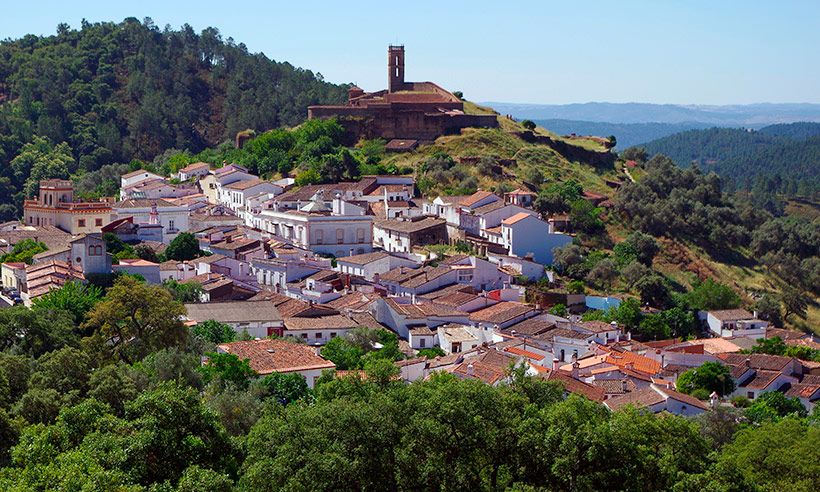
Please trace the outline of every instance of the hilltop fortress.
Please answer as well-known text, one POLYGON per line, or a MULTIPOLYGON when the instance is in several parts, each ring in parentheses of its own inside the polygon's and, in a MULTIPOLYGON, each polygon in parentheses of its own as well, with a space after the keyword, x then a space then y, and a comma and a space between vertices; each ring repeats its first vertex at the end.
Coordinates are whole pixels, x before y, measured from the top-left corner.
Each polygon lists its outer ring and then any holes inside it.
POLYGON ((442 135, 457 133, 464 127, 495 127, 499 125, 495 115, 471 115, 465 114, 462 100, 433 82, 405 82, 405 46, 392 46, 388 47, 388 89, 368 94, 355 85, 348 90, 348 102, 343 105, 321 105, 308 107, 308 118, 337 118, 352 138, 375 138, 430 141, 442 135))

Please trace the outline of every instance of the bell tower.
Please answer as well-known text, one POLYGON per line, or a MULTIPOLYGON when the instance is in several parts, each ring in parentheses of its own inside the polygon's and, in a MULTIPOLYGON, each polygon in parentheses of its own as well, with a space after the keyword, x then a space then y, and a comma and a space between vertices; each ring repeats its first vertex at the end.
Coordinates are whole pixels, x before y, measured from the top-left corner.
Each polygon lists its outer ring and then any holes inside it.
POLYGON ((404 50, 404 45, 390 45, 388 49, 388 92, 395 92, 403 90, 405 82, 404 79, 405 75, 404 50))

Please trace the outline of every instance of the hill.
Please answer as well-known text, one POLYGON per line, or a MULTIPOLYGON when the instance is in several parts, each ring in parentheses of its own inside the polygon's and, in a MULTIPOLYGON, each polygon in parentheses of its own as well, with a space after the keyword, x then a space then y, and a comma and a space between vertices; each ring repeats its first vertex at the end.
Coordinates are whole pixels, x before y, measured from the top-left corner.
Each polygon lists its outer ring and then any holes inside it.
POLYGON ((771 124, 804 121, 820 122, 820 104, 795 103, 791 104, 775 104, 767 103, 744 105, 694 105, 594 102, 558 105, 488 102, 483 104, 493 107, 503 114, 511 114, 517 118, 538 119, 558 119, 618 123, 705 123, 715 126, 739 126, 757 128, 771 124))
POLYGON ((760 176, 773 181, 772 190, 792 195, 809 196, 820 191, 820 123, 795 123, 784 125, 774 125, 755 130, 720 128, 686 131, 655 140, 643 145, 650 154, 663 154, 669 156, 679 165, 685 166, 694 161, 705 170, 714 171, 726 179, 730 186, 738 189, 751 190, 760 176))
MULTIPOLYGON (((80 172, 93 171, 107 164, 152 158, 169 148, 186 149, 196 152, 232 138, 239 131, 250 128, 260 130, 298 124, 305 119, 307 105, 343 101, 347 87, 325 83, 320 74, 271 60, 261 53, 249 53, 244 45, 221 39, 218 29, 208 28, 198 34, 187 24, 179 30, 159 30, 148 18, 143 23, 131 18, 119 23, 84 23, 78 31, 61 24, 56 35, 44 37, 32 36, 0 42, 0 192, 19 201, 26 178, 42 173, 31 169, 28 158, 18 158, 27 143, 38 142, 33 152, 60 154, 56 165, 47 174, 63 177, 80 172)), ((6 219, 10 214, 7 206, 2 214, 6 219)))
POLYGON ((559 134, 596 135, 608 136, 613 134, 617 139, 617 149, 622 149, 684 131, 694 129, 704 129, 713 126, 707 123, 692 122, 680 123, 615 123, 591 121, 583 121, 560 119, 536 119, 534 122, 559 134))

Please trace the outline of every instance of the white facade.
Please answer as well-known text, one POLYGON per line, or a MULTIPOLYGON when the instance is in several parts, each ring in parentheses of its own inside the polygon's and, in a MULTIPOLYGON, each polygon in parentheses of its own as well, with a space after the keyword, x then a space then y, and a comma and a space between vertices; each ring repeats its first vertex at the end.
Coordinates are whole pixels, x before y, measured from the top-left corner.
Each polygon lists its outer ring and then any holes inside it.
POLYGON ((121 176, 121 182, 120 186, 122 190, 123 189, 133 186, 138 183, 149 180, 162 180, 163 177, 145 170, 140 170, 121 176))
POLYGON ((314 212, 310 206, 318 202, 311 202, 300 210, 263 210, 256 216, 262 229, 292 242, 297 246, 318 253, 339 257, 372 252, 373 216, 364 215, 364 210, 337 198, 333 203, 333 211, 321 210, 314 212))
MULTIPOLYGON (((187 206, 168 205, 158 206, 156 207, 158 223, 163 226, 163 242, 167 244, 171 242, 178 234, 189 230, 189 212, 187 206)), ((135 223, 151 223, 151 218, 152 206, 147 204, 145 206, 133 207, 118 207, 115 203, 113 210, 117 218, 129 217, 133 217, 135 223)))
POLYGON ((361 277, 369 281, 373 281, 379 276, 395 268, 403 266, 411 268, 419 267, 418 263, 411 260, 387 254, 378 257, 364 264, 358 263, 348 262, 343 259, 337 260, 337 270, 341 273, 361 277))
POLYGON ((525 257, 531 254, 536 262, 546 265, 551 265, 553 261, 553 248, 562 247, 572 242, 572 237, 565 234, 552 232, 548 223, 530 214, 517 220, 513 221, 513 217, 502 222, 502 234, 503 243, 509 250, 510 256, 525 257))

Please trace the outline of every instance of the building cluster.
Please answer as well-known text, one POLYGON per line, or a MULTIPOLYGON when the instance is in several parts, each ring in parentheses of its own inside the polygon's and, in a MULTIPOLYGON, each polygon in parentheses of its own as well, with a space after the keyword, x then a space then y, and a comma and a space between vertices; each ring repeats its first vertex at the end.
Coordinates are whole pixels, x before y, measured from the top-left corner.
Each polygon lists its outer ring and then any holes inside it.
MULTIPOLYGON (((468 196, 418 197, 413 176, 365 176, 359 181, 295 187, 293 179, 264 180, 235 163, 214 169, 202 162, 180 169, 172 180, 141 169, 122 176, 119 200, 85 202, 75 199, 70 180, 43 180, 37 199, 25 200, 23 222, 0 224, 0 252, 7 252, 26 239, 44 243, 48 250, 34 255, 32 263, 3 263, 2 268, 3 297, 29 305, 37 298, 68 283, 121 272, 139 275, 149 283, 190 282, 200 286, 198 302, 186 304, 186 322, 191 326, 211 320, 227 324, 247 340, 219 345, 217 350, 247 359, 259 374, 278 372, 303 374, 311 388, 322 372, 335 366, 319 354, 322 346, 360 326, 395 332, 406 359, 396 362, 403 381, 425 379, 438 370, 496 385, 508 380, 513 365, 532 375, 560 382, 568 393, 576 393, 616 409, 629 404, 688 416, 709 410, 709 404, 675 390, 678 376, 711 360, 729 366, 736 388, 733 393, 754 399, 766 391, 784 391, 812 407, 820 396, 820 364, 780 356, 740 354, 758 339, 779 336, 791 344, 820 345, 802 335, 775 329, 744 310, 702 312, 701 320, 714 337, 700 340, 639 342, 619 325, 550 314, 543 308, 556 302, 525 303, 520 280, 537 281, 548 276, 554 248, 571 243, 566 216, 544 221, 532 208, 535 194, 522 188, 500 195, 482 189, 468 196), (180 233, 192 233, 204 255, 191 260, 154 262, 143 259, 115 259, 107 249, 112 235, 125 243, 150 249, 160 256, 180 233)), ((403 51, 390 49, 396 64, 391 66, 391 89, 383 94, 352 94, 349 108, 365 109, 387 104, 397 123, 411 107, 396 109, 415 92, 447 99, 433 87, 403 82, 403 51)), ((571 307, 603 309, 618 303, 618 299, 566 294, 559 302, 571 307)), ((454 100, 445 117, 460 121, 454 100)), ((423 112, 420 124, 436 115, 423 112)))

